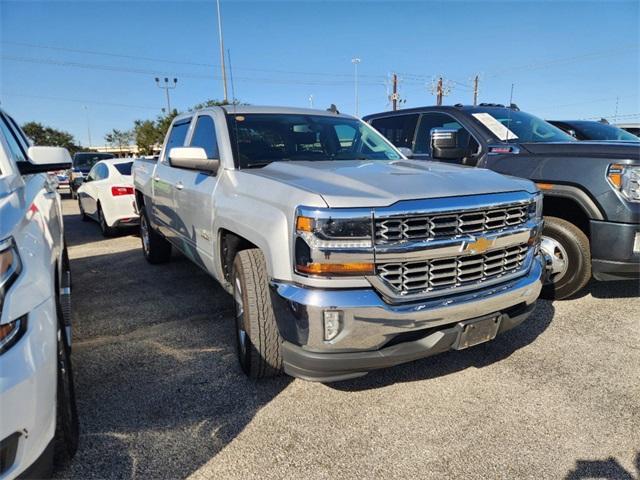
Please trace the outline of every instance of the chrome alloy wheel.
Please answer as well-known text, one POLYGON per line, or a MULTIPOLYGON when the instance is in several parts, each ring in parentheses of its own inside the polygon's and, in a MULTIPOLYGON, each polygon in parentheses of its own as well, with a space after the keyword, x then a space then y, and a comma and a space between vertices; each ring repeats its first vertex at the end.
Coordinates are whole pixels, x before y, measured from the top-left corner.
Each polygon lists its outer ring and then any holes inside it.
POLYGON ((233 293, 235 308, 235 320, 236 334, 238 346, 238 353, 240 362, 242 367, 245 372, 248 370, 247 347, 248 341, 248 336, 245 328, 244 319, 244 309, 241 283, 239 278, 236 274, 234 277, 234 288, 233 293))
POLYGON ((565 276, 568 270, 568 255, 566 250, 562 244, 555 239, 547 236, 542 236, 541 243, 541 248, 551 259, 551 272, 548 279, 547 284, 555 283, 565 276))

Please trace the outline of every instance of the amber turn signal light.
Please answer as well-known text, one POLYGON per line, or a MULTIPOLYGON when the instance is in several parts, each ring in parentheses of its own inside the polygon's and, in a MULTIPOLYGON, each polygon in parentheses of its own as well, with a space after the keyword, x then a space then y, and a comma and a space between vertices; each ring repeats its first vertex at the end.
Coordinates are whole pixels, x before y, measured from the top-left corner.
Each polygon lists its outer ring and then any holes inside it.
POLYGON ((314 219, 309 217, 299 216, 298 216, 296 220, 296 231, 312 232, 314 227, 314 219))
POLYGON ((374 270, 374 265, 371 263, 353 263, 339 264, 317 263, 311 263, 304 265, 297 265, 296 268, 298 272, 307 274, 327 276, 352 276, 373 274, 374 270))

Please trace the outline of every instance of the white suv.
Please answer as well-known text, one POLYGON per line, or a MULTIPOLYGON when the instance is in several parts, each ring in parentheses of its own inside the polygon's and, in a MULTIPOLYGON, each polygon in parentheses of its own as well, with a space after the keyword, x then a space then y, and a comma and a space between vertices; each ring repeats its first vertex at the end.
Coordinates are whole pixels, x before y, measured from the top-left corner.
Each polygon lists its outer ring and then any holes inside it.
POLYGON ((71 161, 68 152, 60 147, 34 147, 10 116, 0 109, 0 478, 31 477, 42 478, 51 474, 55 454, 62 460, 71 458, 77 449, 79 431, 70 358, 71 334, 70 301, 71 286, 69 263, 65 245, 60 196, 56 190, 56 179, 47 172, 69 169, 71 161))

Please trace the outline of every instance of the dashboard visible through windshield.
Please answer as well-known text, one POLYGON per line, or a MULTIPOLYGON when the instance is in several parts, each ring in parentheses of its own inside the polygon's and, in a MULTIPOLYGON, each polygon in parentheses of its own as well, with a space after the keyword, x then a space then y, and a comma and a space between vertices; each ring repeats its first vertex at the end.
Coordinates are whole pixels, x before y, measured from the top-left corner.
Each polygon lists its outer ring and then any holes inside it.
POLYGON ((281 161, 396 160, 402 158, 387 140, 366 124, 356 119, 337 116, 293 114, 259 114, 229 114, 227 117, 236 163, 240 168, 256 168, 265 166, 273 162, 281 161))

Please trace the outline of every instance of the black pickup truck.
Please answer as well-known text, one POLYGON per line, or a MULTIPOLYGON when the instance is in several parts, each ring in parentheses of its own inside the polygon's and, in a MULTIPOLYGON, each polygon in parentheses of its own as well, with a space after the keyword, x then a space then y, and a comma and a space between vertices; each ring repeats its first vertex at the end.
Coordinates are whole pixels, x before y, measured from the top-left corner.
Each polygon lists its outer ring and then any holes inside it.
POLYGON ((478 106, 460 105, 416 108, 370 115, 363 118, 383 134, 407 155, 415 159, 433 160, 490 169, 505 174, 527 178, 535 181, 544 193, 545 224, 542 247, 553 259, 550 279, 543 291, 543 297, 560 299, 572 296, 585 286, 592 276, 598 280, 640 279, 640 146, 629 143, 579 142, 563 131, 543 120, 519 110, 515 105, 482 104, 478 106))

